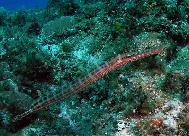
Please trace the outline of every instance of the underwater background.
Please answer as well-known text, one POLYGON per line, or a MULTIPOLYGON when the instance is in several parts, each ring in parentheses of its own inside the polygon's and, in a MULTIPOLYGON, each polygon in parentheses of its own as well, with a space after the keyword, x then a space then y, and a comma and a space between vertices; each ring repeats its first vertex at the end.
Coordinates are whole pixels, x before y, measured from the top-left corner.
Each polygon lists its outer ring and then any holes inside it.
POLYGON ((0 7, 3 7, 7 10, 13 11, 18 10, 24 9, 39 8, 45 8, 47 4, 47 1, 49 0, 1 0, 0 3, 0 7))
POLYGON ((189 0, 47 0, 1 0, 0 3, 0 136, 189 136, 189 0))

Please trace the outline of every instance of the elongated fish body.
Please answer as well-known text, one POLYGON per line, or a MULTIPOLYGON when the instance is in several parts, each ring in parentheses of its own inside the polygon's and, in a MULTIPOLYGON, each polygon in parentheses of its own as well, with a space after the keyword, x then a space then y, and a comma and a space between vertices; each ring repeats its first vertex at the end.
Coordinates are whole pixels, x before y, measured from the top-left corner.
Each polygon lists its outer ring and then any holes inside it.
POLYGON ((113 59, 108 63, 106 63, 100 67, 96 69, 90 73, 85 77, 81 80, 74 84, 69 88, 64 91, 57 94, 56 95, 41 102, 40 101, 35 104, 27 111, 15 117, 13 120, 14 121, 20 120, 30 114, 37 112, 42 109, 47 107, 60 101, 62 101, 71 96, 80 92, 86 87, 90 84, 96 81, 101 78, 105 75, 111 71, 120 67, 130 62, 133 62, 153 55, 158 54, 164 51, 164 48, 159 48, 161 49, 156 49, 149 52, 147 52, 131 56, 121 55, 113 59))

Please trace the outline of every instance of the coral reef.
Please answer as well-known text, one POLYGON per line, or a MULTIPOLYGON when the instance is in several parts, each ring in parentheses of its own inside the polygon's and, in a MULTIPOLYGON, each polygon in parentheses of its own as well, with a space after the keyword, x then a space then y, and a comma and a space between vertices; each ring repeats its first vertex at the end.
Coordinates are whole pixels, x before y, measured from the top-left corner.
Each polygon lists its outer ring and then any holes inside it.
POLYGON ((10 12, 0 7, 0 135, 27 136, 34 135, 83 136, 104 135, 113 136, 126 136, 166 135, 185 136, 189 135, 189 21, 189 0, 113 0, 109 1, 105 0, 49 0, 46 8, 42 9, 32 9, 10 12), (75 93, 64 93, 69 89, 75 93))

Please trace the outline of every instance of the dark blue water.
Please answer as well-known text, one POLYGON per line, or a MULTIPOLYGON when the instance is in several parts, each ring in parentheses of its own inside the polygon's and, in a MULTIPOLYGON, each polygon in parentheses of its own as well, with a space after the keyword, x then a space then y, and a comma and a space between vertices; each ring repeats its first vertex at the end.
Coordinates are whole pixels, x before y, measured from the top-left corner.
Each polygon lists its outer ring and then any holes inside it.
POLYGON ((26 9, 41 8, 42 8, 46 7, 47 3, 48 0, 0 0, 0 7, 3 7, 7 10, 16 11, 14 10, 26 9))

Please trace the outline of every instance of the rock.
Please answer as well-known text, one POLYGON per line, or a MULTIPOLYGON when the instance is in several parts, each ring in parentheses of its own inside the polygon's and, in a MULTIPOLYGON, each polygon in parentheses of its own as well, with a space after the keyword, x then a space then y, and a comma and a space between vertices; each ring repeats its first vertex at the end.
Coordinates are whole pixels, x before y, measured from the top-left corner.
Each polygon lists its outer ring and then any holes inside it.
POLYGON ((18 92, 18 88, 17 83, 15 83, 12 79, 8 79, 6 80, 0 81, 0 91, 9 91, 18 92))

